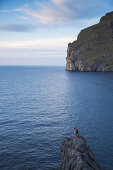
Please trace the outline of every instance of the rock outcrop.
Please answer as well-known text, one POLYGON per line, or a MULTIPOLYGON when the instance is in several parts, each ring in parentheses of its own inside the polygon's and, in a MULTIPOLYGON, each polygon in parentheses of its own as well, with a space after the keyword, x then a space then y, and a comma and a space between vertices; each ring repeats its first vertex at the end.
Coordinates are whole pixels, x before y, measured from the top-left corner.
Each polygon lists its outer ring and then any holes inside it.
POLYGON ((76 137, 77 136, 73 136, 69 138, 65 138, 62 142, 62 145, 61 150, 62 158, 60 168, 60 170, 102 170, 102 169, 98 164, 96 161, 94 156, 91 150, 87 144, 84 137, 80 136, 76 137))
POLYGON ((81 31, 77 38, 77 40, 72 43, 68 44, 67 54, 66 63, 66 70, 71 71, 113 71, 113 12, 109 12, 111 13, 107 13, 104 17, 103 16, 100 20, 99 24, 94 25, 85 29, 81 31))

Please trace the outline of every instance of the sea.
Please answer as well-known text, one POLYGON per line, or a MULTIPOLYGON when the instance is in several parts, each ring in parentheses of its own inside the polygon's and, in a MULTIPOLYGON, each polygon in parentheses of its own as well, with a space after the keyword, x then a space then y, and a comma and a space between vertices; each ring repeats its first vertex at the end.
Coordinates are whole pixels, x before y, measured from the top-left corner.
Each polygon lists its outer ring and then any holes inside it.
POLYGON ((74 134, 74 127, 78 127, 79 131, 79 134, 85 137, 88 144, 92 150, 100 166, 107 170, 113 170, 113 72, 106 73, 102 72, 69 72, 65 70, 65 67, 33 66, 0 66, 0 170, 58 170, 60 165, 61 157, 60 149, 62 140, 66 137, 69 137, 74 134))

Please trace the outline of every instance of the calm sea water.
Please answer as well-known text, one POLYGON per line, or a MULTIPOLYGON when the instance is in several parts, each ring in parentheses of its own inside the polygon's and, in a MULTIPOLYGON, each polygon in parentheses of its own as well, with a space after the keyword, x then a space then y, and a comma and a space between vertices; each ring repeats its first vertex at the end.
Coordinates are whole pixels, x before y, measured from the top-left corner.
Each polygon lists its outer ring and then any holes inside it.
POLYGON ((91 73, 69 72, 65 71, 65 67, 13 67, 0 67, 0 169, 9 170, 58 170, 61 158, 60 152, 61 142, 64 137, 72 136, 74 126, 78 126, 80 135, 84 135, 87 141, 94 153, 100 165, 107 170, 113 170, 113 73, 91 73))

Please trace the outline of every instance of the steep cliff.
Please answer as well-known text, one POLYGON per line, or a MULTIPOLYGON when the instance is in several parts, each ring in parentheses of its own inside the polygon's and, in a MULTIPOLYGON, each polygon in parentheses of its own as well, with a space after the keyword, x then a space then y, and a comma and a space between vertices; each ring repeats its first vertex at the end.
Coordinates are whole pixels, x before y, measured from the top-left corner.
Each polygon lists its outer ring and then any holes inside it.
POLYGON ((109 12, 111 13, 107 13, 104 17, 103 16, 100 20, 99 24, 94 25, 85 29, 81 31, 77 38, 77 40, 72 43, 68 44, 67 54, 66 63, 66 70, 73 71, 113 71, 113 12, 109 12))
POLYGON ((73 136, 69 138, 65 138, 62 142, 62 146, 61 148, 62 158, 60 168, 60 170, 102 170, 102 169, 98 164, 96 161, 94 156, 91 150, 87 144, 84 138, 84 137, 81 136, 77 137, 73 136))

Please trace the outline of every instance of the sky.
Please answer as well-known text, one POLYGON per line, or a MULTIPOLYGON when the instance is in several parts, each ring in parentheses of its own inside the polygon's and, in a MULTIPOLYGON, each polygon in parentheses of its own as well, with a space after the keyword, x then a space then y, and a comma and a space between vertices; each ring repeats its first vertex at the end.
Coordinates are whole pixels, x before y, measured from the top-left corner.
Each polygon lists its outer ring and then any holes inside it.
POLYGON ((56 65, 60 66, 65 64, 66 55, 68 43, 72 42, 77 39, 77 35, 79 34, 80 30, 95 24, 99 22, 100 18, 107 13, 113 10, 113 0, 0 0, 0 65, 50 65, 54 66, 56 65))

